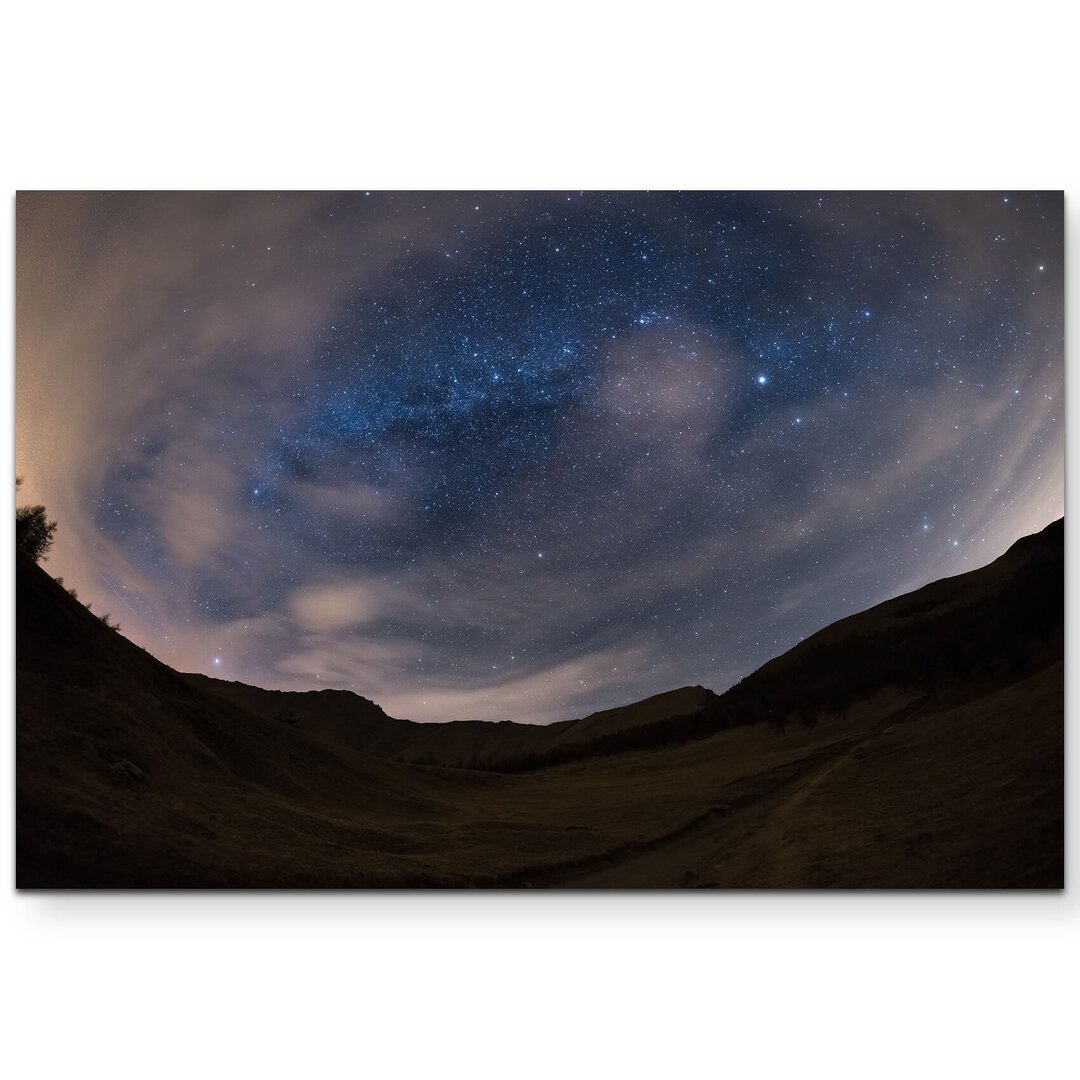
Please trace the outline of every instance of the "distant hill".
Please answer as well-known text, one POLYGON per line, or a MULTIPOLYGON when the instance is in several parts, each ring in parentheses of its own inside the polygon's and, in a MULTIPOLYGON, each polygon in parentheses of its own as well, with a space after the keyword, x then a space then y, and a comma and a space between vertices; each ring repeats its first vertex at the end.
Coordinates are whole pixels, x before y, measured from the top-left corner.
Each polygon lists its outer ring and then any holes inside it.
POLYGON ((302 692, 272 691, 192 674, 184 676, 192 685, 214 693, 254 713, 286 723, 317 737, 376 755, 412 763, 512 772, 542 767, 630 746, 636 732, 662 723, 699 717, 718 702, 717 694, 700 686, 686 687, 659 694, 629 705, 595 713, 583 718, 543 726, 511 722, 461 721, 446 723, 417 723, 391 718, 369 700, 346 691, 329 690, 302 692))
POLYGON ((348 691, 329 689, 300 692, 268 690, 236 681, 227 681, 195 673, 181 675, 193 688, 216 695, 248 711, 327 740, 357 749, 365 749, 377 742, 389 747, 407 738, 409 729, 416 725, 390 717, 374 702, 348 691))

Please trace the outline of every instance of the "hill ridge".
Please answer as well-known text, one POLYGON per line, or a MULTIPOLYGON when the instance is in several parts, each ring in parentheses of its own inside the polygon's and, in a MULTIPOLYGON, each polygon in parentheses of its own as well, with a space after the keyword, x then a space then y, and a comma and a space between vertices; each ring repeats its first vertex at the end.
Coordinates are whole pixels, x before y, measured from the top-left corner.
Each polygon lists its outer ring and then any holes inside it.
MULTIPOLYGON (((969 635, 982 633, 976 609, 999 603, 1004 595, 1020 615, 1039 625, 1039 603, 1051 611, 1056 578, 1034 567, 1035 588, 1028 590, 1032 559, 1057 558, 1063 567, 1064 518, 1014 542, 1002 555, 983 566, 934 581, 828 624, 773 658, 720 694, 698 684, 666 690, 635 702, 548 725, 529 725, 514 721, 458 720, 430 724, 392 718, 371 700, 347 690, 271 691, 201 675, 183 676, 264 716, 290 712, 299 729, 373 754, 405 762, 511 772, 542 768, 596 755, 643 749, 702 737, 733 726, 770 720, 783 731, 790 722, 811 726, 830 713, 843 713, 859 695, 873 692, 901 676, 888 669, 888 655, 899 648, 923 653, 933 634, 922 643, 907 640, 916 624, 921 635, 934 620, 946 619, 969 635), (862 667, 851 675, 847 698, 837 672, 862 667), (764 696, 758 687, 775 680, 787 687, 764 696)), ((924 657, 928 693, 936 682, 951 680, 961 668, 982 664, 972 645, 942 644, 944 663, 924 657)), ((997 647, 1008 639, 1008 628, 997 627, 997 647)))

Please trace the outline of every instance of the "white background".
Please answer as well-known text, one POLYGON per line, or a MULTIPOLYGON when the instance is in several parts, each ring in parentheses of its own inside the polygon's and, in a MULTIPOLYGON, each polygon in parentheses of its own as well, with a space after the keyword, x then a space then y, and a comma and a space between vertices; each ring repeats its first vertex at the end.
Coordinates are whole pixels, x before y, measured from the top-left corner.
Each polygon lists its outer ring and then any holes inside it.
MULTIPOLYGON (((346 4, 199 3, 170 7, 130 3, 19 5, 5 16, 3 246, 13 253, 13 197, 16 188, 668 188, 1070 188, 1077 178, 1075 36, 1058 3, 746 4, 734 10, 702 3, 386 4, 373 11, 346 4)), ((1074 1075, 1078 910, 1075 894, 206 894, 22 895, 13 893, 11 798, 2 800, 5 890, 0 902, 2 1060, 16 1077, 545 1076, 1052 1077, 1074 1075)), ((4 321, 13 319, 13 257, 1 261, 4 321)), ((12 645, 3 652, 4 715, 12 716, 12 645)), ((11 582, 3 578, 4 633, 10 636, 11 582)), ((9 727, 3 778, 13 777, 9 727)), ((13 436, 1 446, 13 473, 13 436)))

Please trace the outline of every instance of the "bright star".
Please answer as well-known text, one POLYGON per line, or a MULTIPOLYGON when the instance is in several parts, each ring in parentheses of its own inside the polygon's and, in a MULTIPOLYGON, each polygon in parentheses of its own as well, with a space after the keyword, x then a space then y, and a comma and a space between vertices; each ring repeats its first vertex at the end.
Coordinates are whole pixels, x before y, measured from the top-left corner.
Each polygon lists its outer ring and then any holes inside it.
POLYGON ((766 385, 767 381, 767 377, 763 374, 759 374, 756 378, 756 382, 760 385, 766 385))

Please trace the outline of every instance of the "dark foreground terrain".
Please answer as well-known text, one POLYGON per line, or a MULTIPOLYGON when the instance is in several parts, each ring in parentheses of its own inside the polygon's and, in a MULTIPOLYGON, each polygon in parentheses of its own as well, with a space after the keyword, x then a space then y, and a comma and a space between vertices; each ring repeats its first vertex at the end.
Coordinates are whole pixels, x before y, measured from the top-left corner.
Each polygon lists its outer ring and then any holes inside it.
POLYGON ((366 887, 436 886, 1061 887, 1064 881, 1063 522, 1057 522, 978 571, 937 582, 828 627, 721 695, 694 686, 551 727, 474 722, 426 726, 388 717, 377 705, 345 692, 285 693, 176 673, 104 625, 38 567, 22 558, 17 565, 17 884, 21 887, 366 887))

